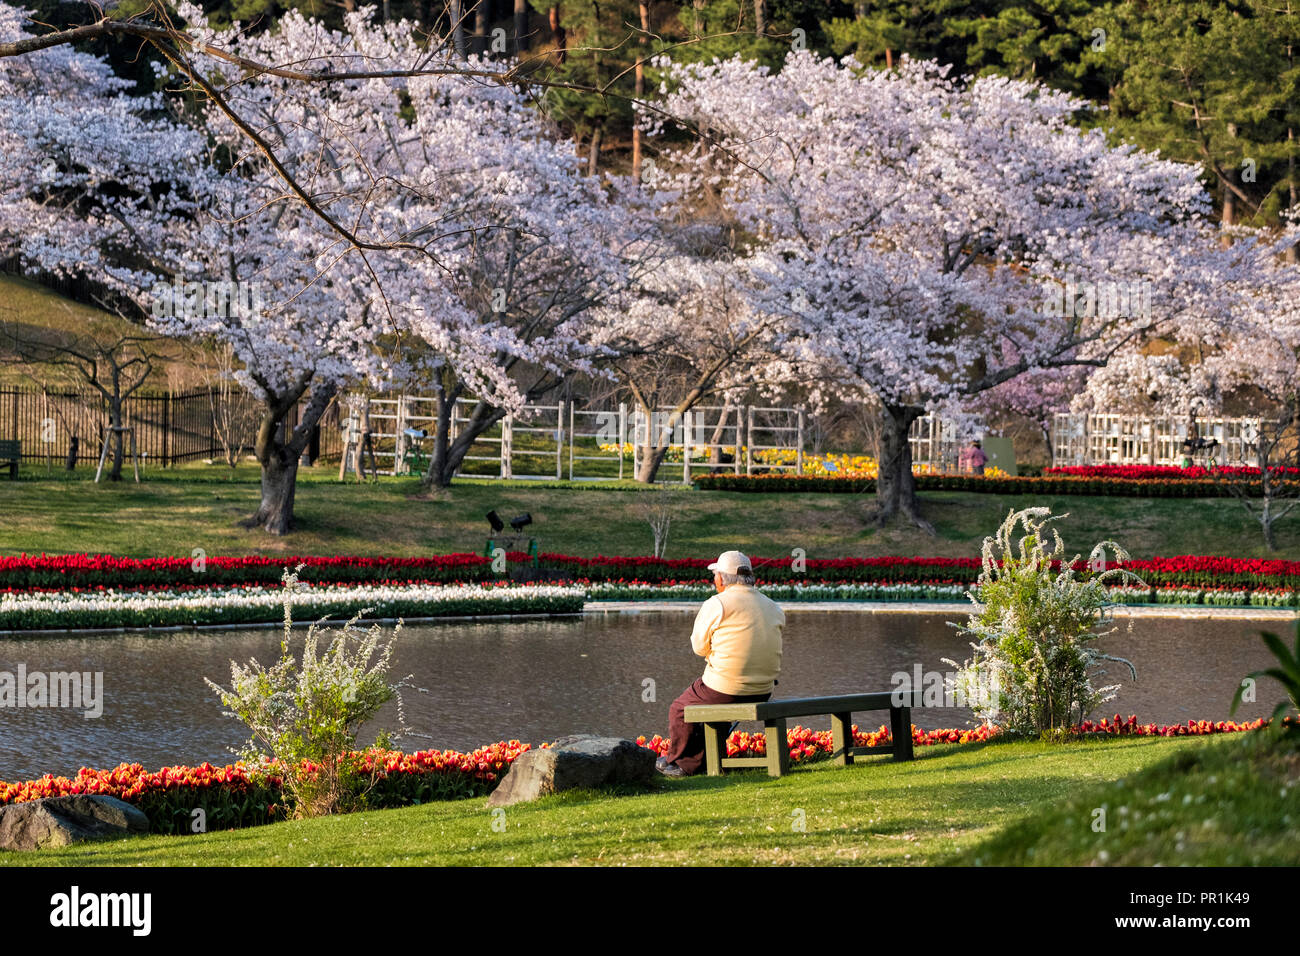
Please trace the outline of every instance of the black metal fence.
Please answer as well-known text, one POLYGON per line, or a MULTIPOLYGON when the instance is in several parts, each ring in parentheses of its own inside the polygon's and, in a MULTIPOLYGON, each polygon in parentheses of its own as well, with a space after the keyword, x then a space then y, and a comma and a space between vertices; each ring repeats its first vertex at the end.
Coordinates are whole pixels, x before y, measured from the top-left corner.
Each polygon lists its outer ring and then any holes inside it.
MULTIPOLYGON (((66 461, 74 435, 78 440, 77 462, 98 462, 109 421, 107 401, 95 390, 0 386, 0 438, 20 440, 23 461, 66 461)), ((224 401, 246 400, 242 396, 226 399, 219 393, 200 388, 181 392, 137 393, 123 402, 123 424, 134 429, 136 447, 142 462, 165 465, 210 458, 221 459, 225 452, 216 423, 222 419, 224 401)), ((321 420, 317 455, 336 458, 341 452, 337 407, 333 404, 321 420)), ((232 440, 243 452, 252 451, 257 425, 255 417, 239 425, 232 440)), ((296 415, 290 414, 289 428, 296 424, 296 415)))

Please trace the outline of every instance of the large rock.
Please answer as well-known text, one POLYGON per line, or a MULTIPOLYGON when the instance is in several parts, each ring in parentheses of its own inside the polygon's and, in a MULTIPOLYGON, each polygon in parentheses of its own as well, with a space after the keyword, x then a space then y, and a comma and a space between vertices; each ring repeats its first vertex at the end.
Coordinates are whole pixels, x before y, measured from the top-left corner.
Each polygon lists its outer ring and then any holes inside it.
POLYGON ((17 803, 0 808, 0 850, 24 851, 66 845, 91 840, 118 838, 148 832, 150 823, 144 813, 130 804, 111 796, 81 794, 17 803))
POLYGON ((559 739, 549 748, 527 751, 515 759, 510 770, 488 799, 488 807, 497 807, 532 800, 547 794, 568 790, 623 784, 648 784, 654 780, 656 754, 631 740, 590 735, 575 735, 559 739))

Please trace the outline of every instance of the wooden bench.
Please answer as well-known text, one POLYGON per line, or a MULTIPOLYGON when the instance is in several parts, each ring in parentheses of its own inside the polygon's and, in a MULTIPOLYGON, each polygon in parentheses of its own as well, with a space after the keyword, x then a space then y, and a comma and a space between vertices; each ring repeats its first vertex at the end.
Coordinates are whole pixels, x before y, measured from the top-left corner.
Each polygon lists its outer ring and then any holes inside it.
POLYGON ((19 465, 21 454, 21 440, 0 440, 0 465, 8 463, 11 479, 17 479, 19 465))
POLYGON ((684 711, 685 722, 704 724, 706 771, 711 776, 721 775, 726 768, 766 766, 769 776, 779 777, 789 771, 787 718, 830 714, 834 761, 841 766, 852 764, 855 756, 892 754, 894 761, 912 760, 911 708, 922 706, 920 691, 890 692, 778 700, 762 702, 687 706, 684 711), (888 710, 892 744, 888 747, 859 747, 852 744, 852 713, 888 710), (726 739, 735 721, 763 721, 767 756, 730 758, 726 756, 726 739))

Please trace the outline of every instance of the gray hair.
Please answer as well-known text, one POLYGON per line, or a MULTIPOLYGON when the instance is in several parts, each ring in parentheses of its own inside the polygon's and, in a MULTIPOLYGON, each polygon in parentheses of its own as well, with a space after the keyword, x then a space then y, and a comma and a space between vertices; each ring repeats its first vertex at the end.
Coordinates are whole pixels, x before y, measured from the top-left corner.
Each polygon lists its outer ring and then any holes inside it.
POLYGON ((755 577, 751 568, 743 566, 738 568, 736 573, 729 573, 719 571, 715 572, 721 579, 724 587, 730 586, 736 584, 743 584, 752 586, 755 582, 755 577))

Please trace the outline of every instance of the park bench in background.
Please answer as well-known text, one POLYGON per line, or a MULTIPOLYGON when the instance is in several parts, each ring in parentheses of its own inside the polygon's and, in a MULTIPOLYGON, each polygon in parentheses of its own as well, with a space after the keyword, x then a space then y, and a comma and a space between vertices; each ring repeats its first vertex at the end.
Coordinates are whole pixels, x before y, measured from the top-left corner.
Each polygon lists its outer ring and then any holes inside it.
POLYGON ((911 708, 922 704, 920 691, 890 691, 874 693, 740 703, 686 706, 684 713, 685 722, 704 724, 707 774, 720 775, 726 768, 764 766, 772 777, 779 777, 789 771, 787 718, 830 714, 834 761, 841 766, 853 763, 855 756, 892 754, 895 761, 913 760, 913 741, 911 733, 911 708), (889 710, 892 745, 888 747, 857 747, 852 744, 852 713, 889 710), (726 740, 734 721, 763 721, 766 741, 766 757, 726 757, 726 740))
POLYGON ((0 441, 0 467, 8 465, 11 479, 16 479, 21 455, 21 440, 6 439, 0 441))

